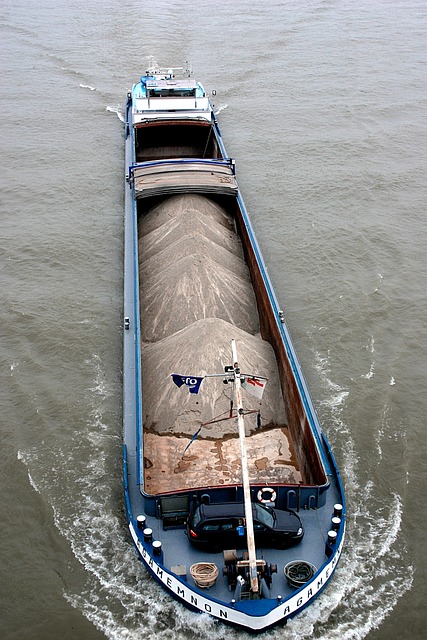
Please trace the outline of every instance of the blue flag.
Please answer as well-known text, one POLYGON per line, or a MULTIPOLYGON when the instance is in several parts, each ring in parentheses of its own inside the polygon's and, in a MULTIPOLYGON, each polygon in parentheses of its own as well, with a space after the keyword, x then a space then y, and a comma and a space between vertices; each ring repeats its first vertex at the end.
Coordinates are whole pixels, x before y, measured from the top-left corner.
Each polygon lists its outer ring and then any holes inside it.
POLYGON ((200 386, 204 378, 204 377, 189 376, 185 376, 176 374, 171 374, 172 379, 175 384, 179 387, 186 385, 189 389, 190 393, 198 394, 200 386))

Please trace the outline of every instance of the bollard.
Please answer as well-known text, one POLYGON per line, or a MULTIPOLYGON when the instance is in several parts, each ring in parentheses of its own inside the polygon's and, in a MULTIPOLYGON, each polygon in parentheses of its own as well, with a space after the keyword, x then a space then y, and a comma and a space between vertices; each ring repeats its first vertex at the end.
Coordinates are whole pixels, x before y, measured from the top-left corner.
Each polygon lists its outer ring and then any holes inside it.
POLYGON ((152 544, 153 552, 153 554, 157 556, 161 556, 162 552, 162 542, 159 540, 154 540, 152 544))
POLYGON ((343 506, 340 504, 338 503, 334 505, 334 516, 337 517, 341 518, 343 509, 343 506))
POLYGON ((151 542, 153 532, 151 528, 145 528, 143 532, 144 538, 145 541, 150 542, 151 542))
POLYGON ((334 545, 336 541, 337 535, 336 531, 331 530, 329 531, 328 532, 328 544, 333 545, 334 545))

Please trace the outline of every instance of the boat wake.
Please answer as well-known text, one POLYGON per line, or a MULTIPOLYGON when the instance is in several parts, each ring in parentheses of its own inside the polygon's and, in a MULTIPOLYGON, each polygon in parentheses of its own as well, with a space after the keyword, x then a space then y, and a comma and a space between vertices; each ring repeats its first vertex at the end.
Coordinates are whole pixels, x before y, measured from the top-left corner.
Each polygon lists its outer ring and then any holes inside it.
POLYGON ((125 121, 124 113, 122 108, 118 106, 118 107, 107 106, 106 109, 106 111, 116 114, 120 121, 123 122, 125 121))
MULTIPOLYGON (((75 557, 84 568, 83 581, 78 591, 71 591, 69 587, 64 587, 64 598, 88 619, 111 640, 140 640, 143 628, 150 638, 187 638, 197 619, 198 633, 193 637, 208 637, 215 627, 214 621, 208 616, 196 616, 173 601, 151 578, 141 564, 127 531, 127 526, 123 506, 121 458, 122 454, 122 441, 120 427, 108 419, 111 404, 116 404, 119 391, 107 382, 102 361, 97 355, 85 362, 93 374, 93 382, 87 390, 87 399, 90 416, 86 425, 76 427, 60 445, 44 443, 25 451, 20 451, 18 457, 26 466, 30 484, 52 507, 54 524, 68 542, 75 557)), ((214 630, 218 638, 226 638, 226 630, 214 630)))
POLYGON ((222 111, 228 108, 228 104, 222 104, 214 111, 215 115, 219 115, 222 111))
MULTIPOLYGON (((342 468, 342 475, 346 480, 346 493, 348 506, 346 544, 332 586, 326 589, 311 607, 289 623, 286 637, 291 639, 311 637, 326 640, 338 639, 351 640, 362 640, 374 629, 378 627, 394 608, 400 597, 411 588, 413 580, 413 567, 405 560, 408 554, 401 530, 403 508, 401 496, 394 492, 386 505, 372 479, 362 482, 359 461, 364 455, 357 452, 357 445, 345 420, 346 405, 351 396, 350 390, 333 382, 330 376, 329 359, 316 353, 317 368, 326 392, 326 398, 318 408, 322 425, 329 425, 326 432, 342 468)), ((378 460, 371 462, 374 466, 382 461, 382 451, 377 448, 378 460)))
MULTIPOLYGON (((224 627, 208 616, 193 614, 171 599, 148 575, 137 556, 128 534, 122 503, 120 426, 110 417, 111 406, 117 403, 119 390, 107 380, 103 363, 97 355, 85 363, 92 374, 92 382, 86 392, 89 417, 86 424, 74 429, 61 444, 44 445, 20 452, 19 457, 27 467, 30 483, 52 506, 55 525, 68 541, 74 555, 85 569, 84 582, 78 592, 64 587, 64 598, 87 618, 111 640, 131 640, 141 637, 141 629, 150 638, 186 640, 216 636, 218 640, 248 638, 247 632, 224 627)), ((371 480, 362 485, 358 472, 359 455, 350 430, 343 417, 350 391, 331 381, 327 358, 317 357, 318 369, 326 389, 326 399, 319 408, 323 424, 329 425, 328 436, 342 461, 343 475, 346 479, 349 510, 347 542, 332 585, 323 592, 312 605, 287 624, 286 629, 278 627, 268 633, 271 639, 297 640, 303 638, 361 640, 390 613, 399 599, 412 585, 412 566, 403 566, 407 554, 401 534, 402 500, 396 492, 385 506, 371 480)))

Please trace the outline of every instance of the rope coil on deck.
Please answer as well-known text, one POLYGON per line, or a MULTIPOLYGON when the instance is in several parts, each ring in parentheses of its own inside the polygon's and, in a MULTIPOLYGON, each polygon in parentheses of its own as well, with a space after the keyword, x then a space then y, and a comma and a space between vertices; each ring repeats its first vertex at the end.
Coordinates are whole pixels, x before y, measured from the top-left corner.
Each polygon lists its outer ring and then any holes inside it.
POLYGON ((190 567, 190 573, 194 580, 197 585, 202 588, 208 588, 214 585, 216 580, 218 576, 218 567, 213 563, 202 562, 194 564, 190 567))
POLYGON ((317 571, 317 568, 312 564, 308 562, 299 560, 288 563, 284 568, 284 574, 287 579, 290 586, 294 588, 298 588, 309 581, 313 577, 317 571))

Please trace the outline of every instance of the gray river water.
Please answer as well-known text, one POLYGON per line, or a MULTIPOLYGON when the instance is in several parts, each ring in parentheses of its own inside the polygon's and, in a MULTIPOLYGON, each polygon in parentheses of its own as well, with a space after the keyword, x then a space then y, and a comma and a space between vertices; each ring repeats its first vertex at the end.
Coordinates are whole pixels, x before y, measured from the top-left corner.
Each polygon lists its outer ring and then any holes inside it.
POLYGON ((381 0, 222 1, 146 0, 40 1, 4 0, 1 6, 1 138, 0 283, 1 287, 0 488, 0 637, 9 640, 97 640, 243 638, 249 637, 184 610, 151 581, 136 556, 126 530, 121 489, 121 374, 123 167, 123 103, 127 91, 149 64, 150 55, 161 65, 193 64, 194 76, 216 92, 215 105, 228 153, 236 159, 239 183, 325 431, 333 447, 346 486, 349 520, 345 551, 334 580, 313 605, 287 625, 264 634, 273 640, 320 639, 420 640, 426 637, 426 474, 427 470, 426 403, 426 159, 427 14, 425 2, 381 0))

